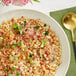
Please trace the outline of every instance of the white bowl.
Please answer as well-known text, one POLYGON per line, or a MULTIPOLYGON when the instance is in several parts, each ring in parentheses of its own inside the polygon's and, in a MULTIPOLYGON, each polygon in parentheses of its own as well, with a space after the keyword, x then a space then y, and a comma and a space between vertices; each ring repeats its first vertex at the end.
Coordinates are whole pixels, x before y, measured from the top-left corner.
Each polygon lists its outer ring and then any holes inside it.
POLYGON ((59 67, 56 73, 56 76, 65 76, 69 67, 70 61, 70 47, 68 39, 63 29, 62 28, 53 18, 46 15, 40 12, 34 10, 30 10, 26 9, 28 10, 24 9, 17 9, 19 10, 14 10, 10 11, 0 14, 0 23, 5 20, 10 19, 15 16, 19 17, 24 16, 30 18, 37 19, 41 19, 41 21, 45 22, 45 23, 50 25, 52 30, 55 32, 58 37, 59 37, 62 48, 62 60, 63 62, 59 67))

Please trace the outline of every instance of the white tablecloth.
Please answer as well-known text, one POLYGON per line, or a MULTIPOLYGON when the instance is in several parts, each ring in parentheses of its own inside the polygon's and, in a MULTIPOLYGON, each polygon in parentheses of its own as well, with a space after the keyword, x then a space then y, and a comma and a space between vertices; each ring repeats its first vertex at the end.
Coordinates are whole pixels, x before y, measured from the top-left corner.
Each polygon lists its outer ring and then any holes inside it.
POLYGON ((67 8, 71 7, 75 7, 76 5, 76 0, 40 0, 40 3, 34 2, 32 3, 34 4, 29 3, 26 5, 22 7, 18 6, 11 6, 13 5, 7 6, 1 6, 0 4, 0 13, 2 13, 2 12, 14 9, 24 9, 22 8, 27 9, 32 9, 37 10, 43 12, 47 14, 49 14, 50 11, 54 11, 67 8))

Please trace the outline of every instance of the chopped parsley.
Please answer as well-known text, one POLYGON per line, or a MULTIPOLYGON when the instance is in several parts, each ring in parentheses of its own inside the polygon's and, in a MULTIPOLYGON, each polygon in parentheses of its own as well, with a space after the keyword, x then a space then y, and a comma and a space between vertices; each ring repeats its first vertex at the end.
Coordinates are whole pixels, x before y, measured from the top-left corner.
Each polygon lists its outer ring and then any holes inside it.
POLYGON ((13 58, 16 60, 18 60, 18 57, 13 58))
POLYGON ((4 42, 4 39, 2 39, 1 42, 4 42))
POLYGON ((42 40, 40 40, 41 44, 43 44, 45 42, 42 40))
POLYGON ((44 27, 46 27, 46 24, 44 24, 44 27))
POLYGON ((12 48, 16 47, 17 44, 15 42, 12 46, 12 48))
POLYGON ((11 68, 13 72, 14 71, 15 71, 16 68, 14 66, 11 68))
POLYGON ((4 68, 4 71, 8 71, 10 70, 6 68, 5 70, 4 68))
POLYGON ((47 31, 45 31, 45 35, 48 35, 49 32, 47 31))
POLYGON ((40 40, 41 44, 47 45, 47 42, 45 42, 42 40, 40 40))
POLYGON ((9 59, 12 60, 13 59, 12 55, 9 55, 9 59))
POLYGON ((21 42, 18 42, 17 45, 20 46, 22 45, 21 42))
POLYGON ((33 61, 29 56, 28 58, 32 63, 33 61))
POLYGON ((47 45, 47 42, 44 42, 44 45, 47 45))
POLYGON ((7 46, 7 44, 4 44, 4 46, 7 46))
POLYGON ((20 72, 18 72, 17 71, 16 76, 20 76, 20 72))
POLYGON ((20 24, 23 25, 23 24, 24 23, 20 24))
POLYGON ((32 57, 32 55, 29 55, 29 57, 32 57))
POLYGON ((18 24, 17 23, 13 25, 13 27, 15 30, 18 29, 18 24))
POLYGON ((40 57, 41 59, 41 56, 40 57))
POLYGON ((13 28, 19 32, 21 34, 23 34, 22 27, 18 27, 18 24, 17 23, 13 25, 13 28))
POLYGON ((38 29, 39 29, 39 26, 36 26, 33 28, 38 29))
POLYGON ((1 50, 3 48, 1 44, 0 47, 1 50))
POLYGON ((13 75, 8 73, 8 76, 12 76, 13 75))
POLYGON ((10 45, 8 44, 4 44, 4 47, 8 46, 6 47, 10 48, 10 45))
POLYGON ((19 27, 18 29, 20 34, 23 34, 22 27, 19 27))
POLYGON ((26 26, 26 21, 24 21, 24 26, 26 26))
POLYGON ((21 46, 22 45, 21 42, 17 42, 18 43, 14 43, 12 46, 12 48, 16 47, 16 45, 21 46))

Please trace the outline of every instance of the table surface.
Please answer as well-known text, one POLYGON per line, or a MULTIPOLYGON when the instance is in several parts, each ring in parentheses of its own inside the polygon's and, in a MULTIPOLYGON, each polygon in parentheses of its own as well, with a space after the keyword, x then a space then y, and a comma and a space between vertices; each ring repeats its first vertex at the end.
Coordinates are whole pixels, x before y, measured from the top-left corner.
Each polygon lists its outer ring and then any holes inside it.
POLYGON ((21 7, 19 6, 15 6, 9 5, 11 6, 4 6, 0 5, 0 13, 4 13, 2 12, 6 11, 14 9, 24 9, 22 8, 27 9, 32 9, 40 11, 46 13, 44 14, 49 14, 49 12, 63 9, 71 7, 75 7, 76 5, 76 0, 40 0, 40 3, 36 2, 31 2, 34 4, 29 3, 26 5, 21 7))

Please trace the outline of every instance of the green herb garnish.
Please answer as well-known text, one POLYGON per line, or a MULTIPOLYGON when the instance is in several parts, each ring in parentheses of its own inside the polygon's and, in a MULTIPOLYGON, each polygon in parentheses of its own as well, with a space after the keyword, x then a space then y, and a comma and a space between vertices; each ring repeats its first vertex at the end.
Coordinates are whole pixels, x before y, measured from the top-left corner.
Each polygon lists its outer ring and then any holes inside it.
POLYGON ((21 42, 16 42, 18 43, 14 43, 12 46, 12 48, 16 47, 16 45, 21 46, 21 42))
POLYGON ((8 76, 12 76, 13 75, 8 73, 8 76))
POLYGON ((22 27, 19 27, 18 29, 20 34, 23 34, 22 27))
POLYGON ((13 27, 16 31, 17 29, 17 32, 20 32, 18 33, 23 34, 22 27, 18 27, 18 24, 14 24, 13 27))
POLYGON ((29 57, 32 57, 32 55, 29 55, 29 57))
POLYGON ((18 60, 18 57, 13 58, 16 60, 18 60))
POLYGON ((40 40, 41 44, 47 45, 47 42, 45 42, 42 40, 40 40))
POLYGON ((20 24, 23 25, 23 24, 24 23, 20 24))
POLYGON ((18 42, 17 45, 20 46, 22 45, 21 42, 18 42))
POLYGON ((38 29, 39 29, 39 26, 36 26, 33 28, 38 29))
POLYGON ((16 68, 14 67, 10 68, 13 70, 11 71, 15 71, 16 68))
POLYGON ((29 56, 28 58, 32 63, 33 61, 29 56))
POLYGON ((41 59, 41 56, 40 57, 41 59))
POLYGON ((12 60, 13 59, 12 55, 9 55, 9 59, 12 60))
POLYGON ((0 49, 2 49, 3 48, 0 44, 0 49))
POLYGON ((20 72, 18 72, 17 71, 16 76, 20 76, 20 72))
POLYGON ((45 35, 48 35, 49 32, 47 31, 45 31, 45 35))
POLYGON ((45 42, 42 40, 40 40, 41 44, 43 44, 45 42))
POLYGON ((46 24, 44 24, 44 27, 46 27, 46 24))
POLYGON ((47 45, 47 42, 44 42, 44 45, 47 45))
POLYGON ((12 46, 12 48, 16 47, 17 44, 15 42, 12 46))
POLYGON ((4 44, 5 48, 7 46, 9 48, 11 47, 7 44, 4 44))
POLYGON ((18 24, 17 23, 13 25, 14 30, 15 29, 18 29, 18 24))
POLYGON ((33 1, 37 2, 41 2, 38 0, 33 0, 33 1))
POLYGON ((7 46, 7 44, 4 44, 4 46, 7 46))
POLYGON ((1 42, 4 42, 4 39, 2 39, 1 42))
POLYGON ((24 26, 26 26, 26 21, 24 21, 24 26))
POLYGON ((5 70, 4 68, 4 71, 8 71, 10 70, 6 68, 5 70))

